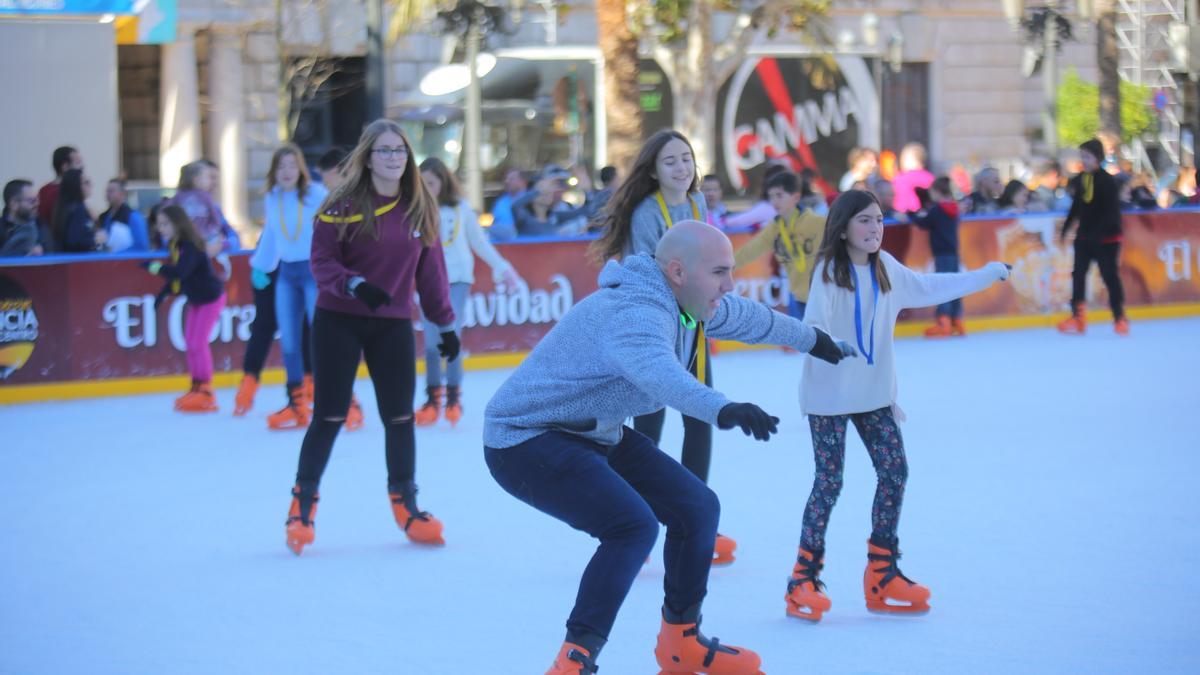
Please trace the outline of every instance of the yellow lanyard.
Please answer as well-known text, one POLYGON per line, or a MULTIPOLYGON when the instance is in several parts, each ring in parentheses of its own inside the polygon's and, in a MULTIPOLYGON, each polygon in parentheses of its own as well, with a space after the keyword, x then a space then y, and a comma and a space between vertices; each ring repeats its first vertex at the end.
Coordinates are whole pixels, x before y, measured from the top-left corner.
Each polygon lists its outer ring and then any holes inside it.
MULTIPOLYGON (((670 215, 669 210, 661 191, 656 192, 655 197, 665 222, 666 229, 670 229, 673 225, 673 220, 670 215)), ((690 194, 687 196, 692 208, 693 216, 693 220, 700 220, 700 212, 697 204, 690 194)))
POLYGON ((703 322, 698 322, 689 314, 681 310, 680 319, 682 325, 687 329, 696 328, 697 332, 694 347, 696 355, 696 375, 700 383, 705 384, 706 368, 706 340, 704 326, 703 322))
POLYGON ((1083 189, 1083 203, 1091 203, 1094 196, 1094 176, 1090 173, 1084 173, 1081 178, 1081 181, 1083 189))
POLYGON ((443 247, 450 247, 455 241, 459 233, 460 227, 460 207, 456 206, 454 209, 454 218, 452 231, 449 238, 443 242, 443 247))
POLYGON ((793 265, 797 272, 804 273, 807 269, 807 264, 804 252, 792 238, 790 231, 794 231, 793 229, 796 218, 796 214, 794 210, 785 224, 780 216, 780 235, 785 247, 792 259, 793 265))
POLYGON ((279 213, 281 230, 286 239, 290 241, 297 241, 300 237, 303 225, 303 203, 297 191, 297 223, 294 234, 289 234, 286 225, 286 217, 284 205, 284 197, 282 189, 279 195, 279 213))
MULTIPOLYGON (((339 224, 359 222, 363 220, 363 214, 358 214, 347 217, 341 217, 324 214, 318 216, 322 222, 334 223, 339 224)), ((401 197, 397 197, 393 202, 375 209, 374 214, 377 217, 383 216, 397 206, 401 197)))
MULTIPOLYGON (((179 253, 177 241, 171 241, 169 244, 170 257, 173 265, 179 264, 179 253)), ((173 279, 171 282, 171 289, 174 294, 179 294, 181 290, 181 279, 173 279)))

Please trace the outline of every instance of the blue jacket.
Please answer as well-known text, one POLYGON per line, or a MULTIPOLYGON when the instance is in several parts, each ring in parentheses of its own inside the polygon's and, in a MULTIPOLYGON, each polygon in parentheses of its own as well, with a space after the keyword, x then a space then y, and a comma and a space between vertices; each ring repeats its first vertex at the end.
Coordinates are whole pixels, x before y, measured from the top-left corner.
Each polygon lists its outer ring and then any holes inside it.
MULTIPOLYGON (((549 431, 571 433, 605 445, 618 443, 626 418, 649 413, 667 406, 714 425, 719 411, 730 402, 723 394, 699 382, 684 363, 689 330, 682 326, 678 303, 656 261, 647 255, 633 255, 619 263, 610 260, 600 273, 598 290, 575 305, 539 343, 491 399, 485 410, 484 445, 493 448, 508 448, 549 431)), ((707 337, 789 346, 806 353, 816 341, 814 329, 748 298, 731 294, 724 296, 713 318, 704 325, 707 337)))

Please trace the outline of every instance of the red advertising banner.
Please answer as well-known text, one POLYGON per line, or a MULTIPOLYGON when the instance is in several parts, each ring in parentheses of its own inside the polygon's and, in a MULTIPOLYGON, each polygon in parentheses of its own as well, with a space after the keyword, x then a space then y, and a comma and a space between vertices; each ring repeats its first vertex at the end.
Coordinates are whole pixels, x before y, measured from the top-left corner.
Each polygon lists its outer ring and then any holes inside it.
MULTIPOLYGON (((137 266, 138 260, 98 257, 45 263, 0 265, 0 387, 114 378, 185 373, 182 298, 169 299, 155 312, 152 302, 162 282, 137 266)), ((498 292, 484 263, 477 261, 476 280, 464 312, 464 347, 469 353, 526 352, 578 301, 595 290, 598 268, 585 259, 587 240, 499 245, 498 249, 514 266, 526 284, 498 292)), ((1015 266, 1011 280, 964 300, 969 317, 1046 314, 1065 310, 1070 296, 1072 251, 1058 241, 1060 215, 966 221, 959 230, 963 266, 972 270, 990 260, 1003 260, 1015 266)), ((1121 271, 1129 306, 1200 302, 1200 211, 1173 211, 1125 215, 1121 271)), ((211 336, 216 370, 237 371, 255 314, 246 255, 234 256, 233 276, 227 286, 227 304, 211 336)), ((782 309, 787 300, 786 281, 773 274, 771 261, 765 257, 737 271, 736 293, 782 309)), ((906 225, 887 228, 884 247, 917 271, 933 271, 926 233, 906 225)), ((1107 301, 1096 270, 1088 301, 1101 306, 1107 301)), ((749 239, 748 233, 731 236, 736 248, 749 239)), ((908 319, 932 315, 929 309, 913 311, 908 319)), ((278 365, 278 350, 274 350, 269 365, 278 365)))

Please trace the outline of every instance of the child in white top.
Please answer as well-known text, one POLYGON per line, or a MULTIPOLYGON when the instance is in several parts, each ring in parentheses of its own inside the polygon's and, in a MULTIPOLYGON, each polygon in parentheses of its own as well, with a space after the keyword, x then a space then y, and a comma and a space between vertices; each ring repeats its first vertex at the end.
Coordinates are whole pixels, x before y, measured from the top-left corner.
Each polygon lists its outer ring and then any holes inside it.
POLYGON ((976 271, 961 273, 923 274, 912 271, 880 248, 884 231, 882 210, 873 194, 852 189, 839 196, 830 210, 811 285, 804 321, 858 347, 859 358, 846 360, 837 370, 807 358, 801 382, 801 409, 809 417, 816 467, 815 481, 804 514, 802 540, 786 598, 790 615, 817 622, 830 605, 817 576, 823 565, 824 537, 828 519, 841 488, 847 422, 853 423, 870 455, 878 476, 864 585, 868 609, 879 612, 922 613, 928 610, 929 589, 901 575, 898 566, 897 527, 907 474, 905 452, 897 421, 905 419, 896 404, 897 389, 892 335, 901 309, 931 306, 979 291, 1008 278, 1009 266, 995 261, 976 271))
MULTIPOLYGON (((475 255, 481 257, 491 267, 494 284, 514 289, 522 282, 510 263, 498 253, 479 224, 477 215, 463 197, 459 182, 440 159, 431 157, 420 163, 421 178, 438 203, 442 249, 444 253, 451 301, 455 316, 455 332, 461 337, 466 304, 471 286, 474 282, 475 255)), ((453 426, 462 418, 461 387, 463 376, 463 357, 448 361, 443 372, 443 358, 439 350, 440 339, 436 325, 424 319, 427 401, 414 413, 417 426, 434 425, 440 413, 443 393, 445 398, 444 416, 453 426)))

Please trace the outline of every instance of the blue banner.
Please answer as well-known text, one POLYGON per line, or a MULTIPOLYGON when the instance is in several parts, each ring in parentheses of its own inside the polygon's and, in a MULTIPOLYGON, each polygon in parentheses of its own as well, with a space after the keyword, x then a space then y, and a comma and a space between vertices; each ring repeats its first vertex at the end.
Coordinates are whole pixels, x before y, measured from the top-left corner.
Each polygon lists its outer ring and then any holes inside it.
POLYGON ((0 0, 0 14, 39 15, 100 15, 107 14, 126 15, 134 13, 134 0, 0 0))

